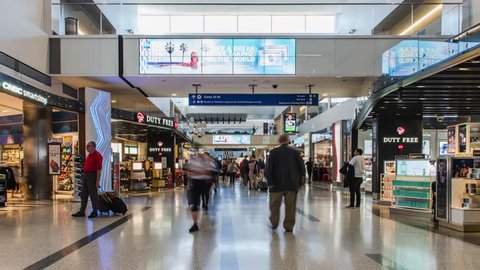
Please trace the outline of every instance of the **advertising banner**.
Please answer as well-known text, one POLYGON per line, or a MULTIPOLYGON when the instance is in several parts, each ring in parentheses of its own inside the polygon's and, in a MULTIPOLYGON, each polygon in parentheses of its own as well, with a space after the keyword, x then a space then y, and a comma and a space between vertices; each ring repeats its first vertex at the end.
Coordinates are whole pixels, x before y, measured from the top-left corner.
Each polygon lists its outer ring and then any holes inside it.
POLYGON ((60 175, 61 173, 61 149, 62 139, 52 138, 48 138, 48 157, 49 157, 48 161, 49 175, 60 175))
POLYGON ((453 43, 438 41, 428 41, 408 40, 404 40, 384 53, 382 56, 382 69, 383 73, 392 76, 407 76, 441 61, 458 54, 460 48, 458 43, 453 43))
POLYGON ((447 144, 448 148, 447 150, 449 154, 454 154, 456 151, 456 126, 450 126, 448 127, 447 128, 447 144))
POLYGON ((296 113, 285 113, 284 116, 284 132, 293 133, 297 132, 296 131, 296 113))
POLYGON ((213 135, 213 144, 251 144, 251 136, 249 135, 213 135))
POLYGON ((251 74, 258 75, 262 74, 287 75, 291 75, 295 74, 295 39, 165 39, 145 38, 139 40, 140 44, 140 74, 227 74, 231 75, 244 74, 251 74))
POLYGON ((447 171, 448 159, 437 159, 436 187, 436 204, 435 209, 436 209, 435 213, 437 218, 445 220, 449 217, 447 215, 448 211, 448 199, 447 195, 448 187, 447 183, 448 179, 447 171))

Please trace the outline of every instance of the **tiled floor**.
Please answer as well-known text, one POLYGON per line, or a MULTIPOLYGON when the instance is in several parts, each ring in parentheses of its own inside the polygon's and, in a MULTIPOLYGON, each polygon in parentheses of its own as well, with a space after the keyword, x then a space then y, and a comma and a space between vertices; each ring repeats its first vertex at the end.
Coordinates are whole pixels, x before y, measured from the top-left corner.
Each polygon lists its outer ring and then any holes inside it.
POLYGON ((124 269, 357 269, 479 269, 480 261, 479 234, 463 234, 436 228, 428 221, 399 216, 390 217, 386 208, 374 206, 367 197, 360 209, 344 209, 347 197, 340 192, 308 187, 301 191, 298 199, 297 222, 293 233, 287 233, 280 227, 273 232, 268 226, 268 205, 267 194, 262 192, 250 192, 236 183, 235 187, 222 186, 214 197, 209 210, 201 213, 200 232, 188 234, 191 220, 182 189, 149 195, 136 195, 125 199, 130 208, 126 216, 105 217, 93 220, 84 218, 72 219, 70 215, 80 204, 62 202, 22 209, 0 216, 0 269, 124 269))

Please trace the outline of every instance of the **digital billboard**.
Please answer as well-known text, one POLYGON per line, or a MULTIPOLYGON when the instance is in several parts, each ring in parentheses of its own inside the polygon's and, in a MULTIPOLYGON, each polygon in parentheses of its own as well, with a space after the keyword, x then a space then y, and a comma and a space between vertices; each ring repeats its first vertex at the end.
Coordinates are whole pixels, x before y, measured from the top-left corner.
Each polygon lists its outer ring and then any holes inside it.
POLYGON ((146 38, 139 40, 140 60, 140 68, 139 73, 147 75, 164 74, 178 75, 185 74, 222 74, 239 75, 244 74, 263 75, 295 75, 295 39, 162 39, 146 38))
POLYGON ((461 49, 458 43, 454 43, 438 41, 429 41, 405 40, 383 53, 382 58, 382 73, 392 76, 407 76, 419 71, 448 58, 457 55, 461 49))
POLYGON ((213 144, 251 144, 251 136, 249 135, 213 135, 213 144))
POLYGON ((295 133, 296 131, 296 114, 294 113, 285 113, 284 116, 284 132, 291 133, 295 133))

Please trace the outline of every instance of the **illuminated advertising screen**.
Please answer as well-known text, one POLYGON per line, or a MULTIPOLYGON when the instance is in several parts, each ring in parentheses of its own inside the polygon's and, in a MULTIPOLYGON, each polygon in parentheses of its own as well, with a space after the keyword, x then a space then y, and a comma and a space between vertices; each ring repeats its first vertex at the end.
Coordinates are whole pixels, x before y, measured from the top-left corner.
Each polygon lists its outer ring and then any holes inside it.
POLYGON ((234 75, 238 74, 269 75, 295 75, 295 39, 159 39, 147 38, 140 40, 140 74, 150 75, 155 74, 225 74, 234 75))
POLYGON ((251 144, 251 136, 249 135, 213 135, 213 144, 251 144))
POLYGON ((285 113, 284 116, 284 132, 288 132, 292 133, 296 132, 296 114, 294 113, 285 113))
POLYGON ((390 76, 407 76, 441 61, 458 54, 461 49, 458 43, 453 43, 437 41, 405 40, 383 53, 382 58, 382 72, 390 76))

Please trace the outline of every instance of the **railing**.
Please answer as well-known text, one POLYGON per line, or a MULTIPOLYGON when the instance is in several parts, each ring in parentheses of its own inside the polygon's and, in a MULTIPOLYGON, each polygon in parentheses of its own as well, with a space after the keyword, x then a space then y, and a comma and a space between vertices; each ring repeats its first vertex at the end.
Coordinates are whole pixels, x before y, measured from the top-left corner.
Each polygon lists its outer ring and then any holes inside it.
POLYGON ((63 35, 67 32, 71 34, 97 35, 102 34, 140 35, 211 34, 246 34, 341 35, 389 35, 398 36, 415 34, 433 36, 446 35, 453 36, 480 22, 480 10, 472 4, 459 4, 445 0, 443 4, 433 1, 426 4, 404 4, 399 1, 386 1, 382 4, 374 3, 351 3, 327 4, 318 2, 300 3, 295 1, 279 3, 245 3, 230 1, 218 1, 218 3, 167 3, 144 4, 132 3, 116 3, 105 1, 101 3, 52 3, 52 23, 54 34, 63 35), (77 20, 65 26, 65 19, 70 17, 77 20))

